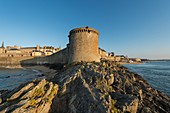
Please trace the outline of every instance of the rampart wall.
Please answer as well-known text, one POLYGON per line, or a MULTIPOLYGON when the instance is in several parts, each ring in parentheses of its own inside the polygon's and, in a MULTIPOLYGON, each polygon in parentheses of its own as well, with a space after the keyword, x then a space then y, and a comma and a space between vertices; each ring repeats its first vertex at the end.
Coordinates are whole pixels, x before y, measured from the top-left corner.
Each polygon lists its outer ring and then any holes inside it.
POLYGON ((21 61, 21 64, 24 65, 34 65, 49 64, 56 64, 60 63, 65 64, 68 62, 68 54, 67 50, 68 52, 67 48, 66 48, 62 50, 49 56, 43 57, 34 57, 33 59, 25 60, 21 61))
POLYGON ((13 67, 20 66, 22 61, 27 60, 33 59, 35 57, 25 56, 27 57, 22 56, 24 57, 0 57, 0 67, 4 67, 9 66, 13 67))
POLYGON ((0 57, 0 67, 11 66, 11 67, 22 66, 35 65, 50 64, 56 64, 60 63, 65 64, 68 62, 68 58, 66 57, 68 57, 67 52, 68 51, 67 48, 64 49, 58 52, 51 55, 52 56, 38 57, 27 57, 29 56, 23 57, 25 56, 19 57, 0 57))

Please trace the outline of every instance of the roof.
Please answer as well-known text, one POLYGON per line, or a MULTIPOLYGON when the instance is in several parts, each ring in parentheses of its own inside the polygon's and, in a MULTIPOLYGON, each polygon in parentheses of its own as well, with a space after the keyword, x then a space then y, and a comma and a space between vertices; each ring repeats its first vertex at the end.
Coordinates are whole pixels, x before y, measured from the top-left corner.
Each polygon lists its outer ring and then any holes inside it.
POLYGON ((16 48, 12 48, 7 51, 18 51, 20 50, 16 48))
POLYGON ((36 49, 36 47, 23 47, 20 49, 36 49))
POLYGON ((42 54, 42 51, 36 50, 31 51, 34 52, 41 52, 42 54))
POLYGON ((51 52, 53 51, 47 50, 45 51, 47 52, 51 52))
POLYGON ((47 49, 54 49, 54 47, 52 46, 45 46, 42 48, 47 49))
POLYGON ((105 52, 107 52, 105 50, 99 47, 99 49, 105 52))

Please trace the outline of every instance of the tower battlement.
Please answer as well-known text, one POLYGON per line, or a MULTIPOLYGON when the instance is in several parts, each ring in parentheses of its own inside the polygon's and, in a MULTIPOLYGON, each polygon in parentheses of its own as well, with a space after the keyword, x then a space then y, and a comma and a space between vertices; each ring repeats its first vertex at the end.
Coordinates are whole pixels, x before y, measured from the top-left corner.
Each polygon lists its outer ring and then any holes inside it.
POLYGON ((84 27, 80 28, 76 28, 72 30, 69 32, 69 36, 74 33, 86 32, 91 33, 89 32, 97 33, 95 34, 99 35, 99 31, 96 30, 92 28, 87 27, 84 27))

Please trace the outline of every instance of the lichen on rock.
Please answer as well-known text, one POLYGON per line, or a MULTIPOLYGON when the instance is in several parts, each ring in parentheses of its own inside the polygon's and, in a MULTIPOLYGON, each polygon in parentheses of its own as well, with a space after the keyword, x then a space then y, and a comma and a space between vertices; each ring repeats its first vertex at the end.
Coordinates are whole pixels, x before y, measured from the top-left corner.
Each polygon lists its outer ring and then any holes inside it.
POLYGON ((58 85, 54 84, 51 82, 49 82, 44 79, 40 81, 33 81, 27 84, 25 84, 25 86, 21 88, 20 87, 11 92, 7 97, 3 96, 6 94, 2 94, 1 97, 2 99, 3 97, 3 101, 0 105, 0 113, 10 113, 8 112, 17 113, 48 113, 50 109, 51 104, 54 97, 58 90, 58 85))

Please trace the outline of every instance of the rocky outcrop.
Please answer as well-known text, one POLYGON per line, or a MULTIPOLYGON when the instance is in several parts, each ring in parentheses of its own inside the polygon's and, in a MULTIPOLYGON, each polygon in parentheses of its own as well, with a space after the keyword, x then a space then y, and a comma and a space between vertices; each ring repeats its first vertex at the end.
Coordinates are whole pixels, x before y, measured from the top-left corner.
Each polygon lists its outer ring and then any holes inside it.
POLYGON ((63 67, 50 82, 46 81, 47 80, 29 82, 29 83, 23 85, 11 92, 3 91, 0 101, 0 113, 9 112, 18 113, 22 112, 23 113, 29 112, 30 113, 84 113, 152 113, 150 112, 159 113, 170 113, 170 97, 161 92, 158 91, 153 88, 140 76, 135 73, 129 71, 124 67, 114 62, 107 61, 103 61, 99 63, 92 62, 94 63, 79 62, 81 63, 70 64, 63 67))
POLYGON ((154 89, 140 76, 127 70, 126 68, 120 65, 113 62, 105 61, 98 63, 82 63, 67 65, 60 73, 55 76, 54 82, 59 84, 59 90, 58 95, 56 95, 53 101, 52 108, 50 111, 52 113, 68 113, 66 112, 75 113, 111 113, 124 112, 137 113, 135 112, 143 113, 149 112, 166 113, 170 112, 170 97, 154 89))
POLYGON ((44 79, 40 81, 34 81, 23 85, 10 92, 3 92, 0 97, 2 101, 1 100, 0 109, 0 113, 37 113, 48 113, 50 109, 52 102, 53 99, 55 94, 57 93, 58 89, 58 85, 55 85, 51 82, 49 82, 44 79))

